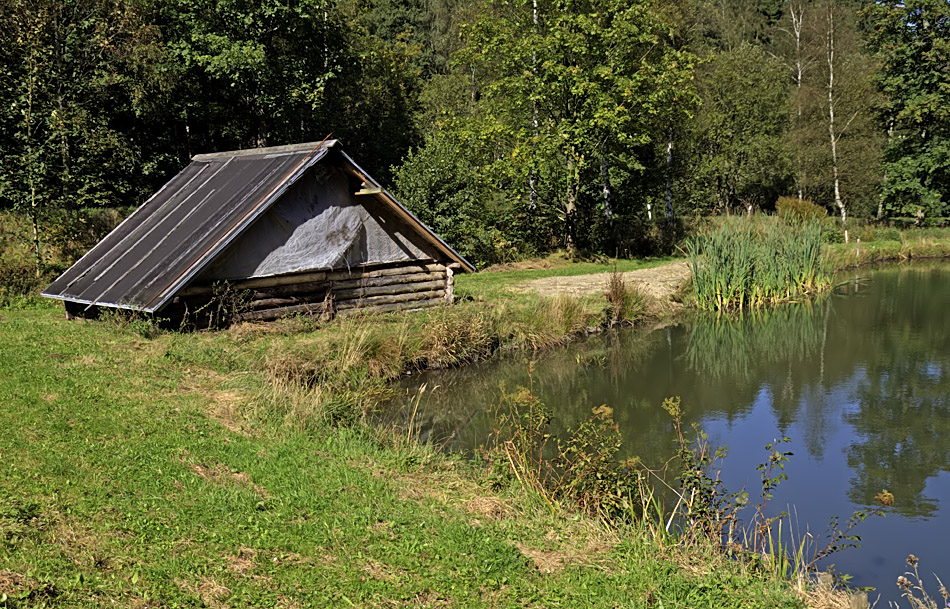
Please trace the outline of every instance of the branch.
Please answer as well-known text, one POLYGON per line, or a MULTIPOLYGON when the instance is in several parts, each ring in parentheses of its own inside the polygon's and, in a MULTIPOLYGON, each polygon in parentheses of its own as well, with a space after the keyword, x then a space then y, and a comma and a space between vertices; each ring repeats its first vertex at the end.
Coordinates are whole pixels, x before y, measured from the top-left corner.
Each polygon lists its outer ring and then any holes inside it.
POLYGON ((851 118, 847 122, 843 128, 839 131, 836 137, 836 142, 838 141, 848 128, 848 127, 858 115, 860 111, 855 111, 851 118))

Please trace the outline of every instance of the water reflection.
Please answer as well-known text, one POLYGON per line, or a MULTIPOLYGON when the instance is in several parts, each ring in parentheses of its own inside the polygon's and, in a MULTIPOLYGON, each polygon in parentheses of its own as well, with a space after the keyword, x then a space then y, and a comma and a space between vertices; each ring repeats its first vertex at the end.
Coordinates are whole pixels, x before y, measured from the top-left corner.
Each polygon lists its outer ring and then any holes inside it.
POLYGON ((935 518, 942 504, 950 506, 950 484, 940 475, 950 471, 950 353, 949 344, 950 267, 945 263, 863 271, 869 281, 852 281, 817 302, 751 313, 741 318, 697 318, 647 334, 628 331, 601 336, 565 350, 540 355, 531 377, 523 357, 426 376, 420 381, 441 386, 422 400, 424 425, 434 438, 449 439, 451 448, 473 447, 488 432, 484 411, 499 396, 500 387, 530 386, 553 409, 559 431, 579 425, 596 405, 611 405, 625 439, 625 456, 638 455, 649 465, 659 466, 673 454, 671 424, 659 405, 666 396, 681 395, 685 423, 699 423, 730 448, 729 468, 753 473, 730 481, 732 487, 757 484, 754 469, 764 444, 785 434, 796 440, 794 466, 785 495, 776 499, 796 504, 800 514, 817 514, 819 530, 830 513, 847 516, 853 509, 874 504, 874 496, 885 487, 897 496, 896 511, 907 521, 935 518))

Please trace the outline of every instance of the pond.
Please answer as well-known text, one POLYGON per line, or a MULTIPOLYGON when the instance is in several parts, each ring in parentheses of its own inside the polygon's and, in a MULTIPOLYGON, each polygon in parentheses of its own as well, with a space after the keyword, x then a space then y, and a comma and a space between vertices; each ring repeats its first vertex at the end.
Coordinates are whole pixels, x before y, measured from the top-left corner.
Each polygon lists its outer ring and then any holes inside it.
POLYGON ((773 494, 771 512, 788 511, 798 535, 807 530, 822 540, 833 515, 844 521, 856 510, 876 506, 875 495, 886 488, 897 498, 886 518, 871 518, 854 531, 862 537, 862 547, 834 554, 823 566, 852 576, 851 585, 876 587, 882 606, 900 597, 894 581, 906 570, 905 557, 912 552, 919 557, 921 573, 934 594, 937 588, 932 572, 950 581, 949 530, 950 505, 950 264, 919 263, 857 272, 831 294, 815 302, 744 314, 741 319, 696 318, 650 332, 631 330, 608 333, 561 350, 538 354, 531 375, 525 355, 459 369, 425 374, 406 384, 403 413, 419 402, 415 419, 424 436, 458 450, 470 450, 488 435, 487 413, 504 388, 528 387, 553 410, 558 431, 578 426, 600 404, 611 406, 624 438, 625 456, 637 455, 649 467, 659 467, 674 454, 671 418, 659 406, 667 396, 681 396, 685 424, 698 423, 716 446, 729 446, 720 468, 729 491, 746 489, 754 503, 761 483, 755 466, 768 458, 764 445, 786 435, 792 440, 783 446, 794 453, 786 467, 787 478, 773 494), (428 389, 419 397, 418 387, 425 383, 428 389))

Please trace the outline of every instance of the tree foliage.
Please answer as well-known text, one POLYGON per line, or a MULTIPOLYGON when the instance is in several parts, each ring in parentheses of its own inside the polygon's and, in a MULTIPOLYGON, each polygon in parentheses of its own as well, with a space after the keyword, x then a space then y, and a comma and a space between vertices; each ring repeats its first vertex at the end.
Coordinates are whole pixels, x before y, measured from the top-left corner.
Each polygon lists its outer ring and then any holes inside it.
POLYGON ((867 41, 880 65, 877 80, 886 100, 882 115, 889 136, 885 152, 885 169, 887 177, 883 185, 885 206, 888 212, 904 215, 946 216, 950 210, 950 75, 947 67, 950 63, 950 5, 942 0, 883 0, 868 6, 864 14, 867 41))
POLYGON ((395 187, 417 214, 478 262, 504 260, 561 247, 581 252, 645 253, 674 231, 675 216, 757 208, 769 212, 780 195, 796 196, 850 216, 946 215, 950 182, 948 4, 937 0, 881 0, 861 11, 857 0, 676 0, 671 2, 590 0, 234 0, 0 0, 0 115, 0 206, 22 210, 31 220, 30 240, 41 269, 51 225, 66 210, 137 205, 198 152, 339 138, 372 174, 395 187))

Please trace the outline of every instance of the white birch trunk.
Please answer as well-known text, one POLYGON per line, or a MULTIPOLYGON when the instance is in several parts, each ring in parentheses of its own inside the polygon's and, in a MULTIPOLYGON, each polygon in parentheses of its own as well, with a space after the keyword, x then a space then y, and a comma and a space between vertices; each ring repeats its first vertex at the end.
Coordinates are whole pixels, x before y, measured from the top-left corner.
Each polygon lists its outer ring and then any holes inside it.
POLYGON ((828 122, 832 161, 835 203, 839 210, 846 243, 848 242, 847 219, 846 209, 841 196, 838 161, 837 143, 840 136, 835 131, 834 92, 834 37, 835 33, 834 22, 834 7, 828 7, 828 37, 827 52, 828 74, 827 94, 828 104, 828 122))
MULTIPOLYGON (((795 70, 796 102, 796 126, 800 129, 803 111, 802 104, 802 88, 804 68, 804 61, 802 55, 801 44, 804 6, 800 3, 793 2, 788 5, 792 22, 793 35, 795 39, 795 70)), ((797 192, 799 201, 803 200, 803 186, 805 179, 804 168, 800 150, 798 156, 799 173, 797 183, 797 192)))

